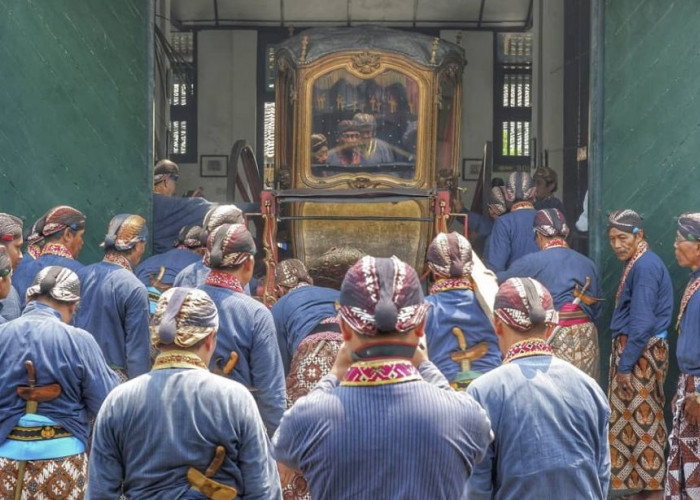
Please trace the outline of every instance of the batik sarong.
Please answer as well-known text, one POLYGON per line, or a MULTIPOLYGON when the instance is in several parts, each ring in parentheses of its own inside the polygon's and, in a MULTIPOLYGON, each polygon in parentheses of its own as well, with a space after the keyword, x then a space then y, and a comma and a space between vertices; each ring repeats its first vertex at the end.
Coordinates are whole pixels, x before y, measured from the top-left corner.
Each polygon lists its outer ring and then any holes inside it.
POLYGON ((600 373, 600 359, 598 337, 598 331, 594 324, 580 308, 575 306, 569 310, 562 309, 559 313, 559 327, 552 339, 550 345, 557 357, 570 363, 583 371, 598 381, 600 373))
POLYGON ((664 450, 667 438, 667 431, 664 419, 663 410, 665 399, 663 387, 668 368, 668 345, 665 339, 655 337, 651 339, 631 372, 631 379, 634 395, 630 401, 622 395, 615 378, 619 361, 627 339, 626 335, 614 338, 612 351, 608 395, 611 409, 610 426, 611 472, 611 487, 616 493, 627 492, 633 493, 645 490, 662 490, 665 476, 665 465, 664 450))
POLYGON ((681 374, 678 383, 676 397, 676 405, 674 409, 673 425, 670 436, 670 450, 664 495, 666 500, 689 500, 700 498, 700 427, 689 424, 683 416, 683 401, 686 396, 695 393, 696 376, 681 374))
MULTIPOLYGON (((305 338, 300 344, 295 353, 291 362, 290 372, 286 380, 287 400, 287 408, 291 407, 298 399, 306 395, 317 383, 321 378, 330 372, 342 343, 342 335, 334 331, 314 333, 305 338)), ((283 489, 283 500, 310 500, 307 483, 302 475, 296 474, 290 484, 283 489)))
MULTIPOLYGON (((79 500, 84 498, 87 479, 87 456, 84 452, 66 457, 44 460, 31 460, 26 462, 21 500, 79 500)), ((15 459, 0 458, 0 499, 14 499, 19 463, 15 459)))

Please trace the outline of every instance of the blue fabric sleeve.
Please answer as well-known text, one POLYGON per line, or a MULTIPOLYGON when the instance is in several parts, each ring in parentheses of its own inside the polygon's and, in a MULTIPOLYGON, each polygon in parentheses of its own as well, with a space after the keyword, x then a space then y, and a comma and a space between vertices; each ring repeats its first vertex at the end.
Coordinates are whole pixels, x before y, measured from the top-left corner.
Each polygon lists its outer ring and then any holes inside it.
POLYGON ((453 390, 450 386, 446 378, 438 368, 430 361, 424 361, 419 365, 418 370, 425 381, 442 389, 453 390))
POLYGON ((113 432, 115 425, 111 422, 112 416, 112 410, 111 406, 112 398, 107 398, 104 407, 97 417, 94 428, 92 445, 88 462, 88 481, 86 498, 99 499, 118 499, 121 494, 121 487, 124 474, 119 455, 117 439, 113 432))
POLYGON ((293 354, 290 349, 287 329, 283 319, 287 316, 283 310, 284 302, 282 301, 283 297, 271 308, 271 311, 274 321, 278 345, 282 361, 283 369, 285 377, 289 376, 290 367, 293 354))
POLYGON ((655 278, 644 272, 640 272, 635 275, 634 291, 631 296, 629 330, 625 332, 628 336, 626 346, 622 353, 618 366, 618 372, 625 374, 630 373, 640 357, 648 342, 658 332, 654 331, 655 320, 654 305, 657 301, 658 288, 654 282, 655 278))
MULTIPOLYGON (((492 441, 488 447, 484 458, 473 467, 472 474, 469 478, 466 491, 463 500, 491 500, 494 495, 494 481, 496 462, 495 441, 492 441)), ((479 405, 484 406, 479 393, 472 384, 467 388, 467 392, 479 405)))
POLYGON ((252 336, 253 342, 250 355, 250 369, 252 386, 257 389, 254 394, 264 422, 270 436, 273 434, 279 423, 286 405, 286 394, 284 373, 276 336, 274 324, 271 313, 266 309, 259 309, 253 319, 254 329, 252 336))
POLYGON ((149 371, 150 367, 150 343, 149 320, 149 308, 148 293, 145 287, 141 286, 132 290, 125 304, 126 311, 124 329, 126 336, 125 340, 126 358, 126 366, 129 378, 134 378, 149 371))
POLYGON ((506 228, 503 220, 499 218, 494 223, 489 239, 488 247, 485 252, 485 263, 486 267, 497 273, 505 271, 510 253, 510 246, 506 228))
POLYGON ((85 375, 81 380, 81 386, 82 398, 91 416, 95 417, 98 413, 101 406, 106 397, 113 389, 119 385, 119 379, 115 372, 110 369, 99 346, 92 336, 87 332, 83 331, 85 340, 85 348, 79 361, 84 365, 85 375))

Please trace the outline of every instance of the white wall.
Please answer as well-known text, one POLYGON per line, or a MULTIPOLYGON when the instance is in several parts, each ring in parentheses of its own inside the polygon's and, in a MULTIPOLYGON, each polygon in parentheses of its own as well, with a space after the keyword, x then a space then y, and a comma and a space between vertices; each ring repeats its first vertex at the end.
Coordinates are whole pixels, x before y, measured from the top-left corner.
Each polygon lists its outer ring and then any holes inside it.
POLYGON ((564 0, 536 0, 534 4, 533 77, 533 129, 536 135, 538 152, 548 150, 549 167, 557 172, 559 181, 556 196, 562 200, 563 186, 563 150, 564 136, 563 131, 564 119, 563 112, 564 90, 564 0))
MULTIPOLYGON (((197 36, 197 83, 198 155, 229 155, 234 142, 239 139, 244 139, 254 147, 256 138, 257 56, 257 32, 253 30, 210 30, 199 32, 197 36)), ((226 189, 225 178, 200 177, 200 164, 181 164, 181 176, 178 188, 179 193, 202 186, 206 198, 212 201, 225 202, 226 189)))
MULTIPOLYGON (((464 48, 467 62, 463 77, 461 140, 461 158, 482 158, 484 143, 492 139, 493 131, 493 50, 494 36, 493 32, 457 31, 441 31, 440 37, 457 44, 459 34, 461 39, 460 44, 464 48)), ((460 178, 460 187, 467 188, 462 197, 466 208, 471 205, 477 181, 465 181, 460 178)))

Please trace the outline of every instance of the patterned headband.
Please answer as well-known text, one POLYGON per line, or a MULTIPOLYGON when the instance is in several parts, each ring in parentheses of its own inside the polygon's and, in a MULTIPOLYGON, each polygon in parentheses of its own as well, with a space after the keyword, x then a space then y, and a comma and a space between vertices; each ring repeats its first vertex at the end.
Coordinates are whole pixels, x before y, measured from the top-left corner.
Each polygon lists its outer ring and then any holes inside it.
POLYGON ((380 258, 365 256, 349 269, 341 287, 339 315, 351 328, 360 334, 370 336, 396 332, 404 333, 416 327, 424 318, 430 305, 425 301, 418 276, 413 268, 396 257, 380 258))
POLYGON ((26 290, 26 298, 27 302, 39 296, 48 295, 60 302, 65 302, 72 303, 80 300, 80 284, 78 276, 74 272, 67 268, 59 266, 48 266, 40 271, 34 279, 32 285, 26 290))
POLYGON ((530 201, 535 198, 536 188, 530 173, 524 172, 514 172, 511 173, 505 186, 505 195, 506 201, 512 204, 522 201, 530 201))
POLYGON ((566 238, 570 231, 563 214, 561 211, 555 208, 547 208, 538 211, 533 222, 534 231, 548 238, 560 236, 561 237, 566 238))
POLYGON ((427 255, 428 265, 435 274, 441 277, 457 277, 470 276, 473 268, 472 255, 472 248, 468 240, 463 236, 456 232, 450 233, 441 233, 437 235, 428 248, 427 255))
POLYGON ((341 246, 342 247, 332 247, 310 263, 308 269, 309 273, 312 278, 315 285, 339 290, 347 271, 365 255, 365 252, 357 248, 341 246))
POLYGON ((505 188, 502 186, 496 186, 491 188, 491 192, 489 196, 488 202, 488 206, 494 214, 499 216, 507 211, 507 204, 504 191, 505 188))
POLYGON ((634 211, 630 209, 624 209, 622 210, 617 210, 610 213, 608 221, 608 230, 614 228, 624 232, 636 235, 639 231, 643 229, 642 218, 634 211))
POLYGON ((119 214, 112 218, 108 226, 108 232, 103 242, 100 246, 108 250, 113 249, 119 251, 127 251, 131 249, 140 241, 146 241, 148 233, 148 229, 145 219, 139 215, 127 214, 119 214))
POLYGON ((526 332, 539 325, 557 323, 558 319, 551 295, 547 289, 539 282, 530 278, 510 278, 501 284, 495 297, 494 314, 502 321, 517 331, 526 332))
POLYGON ((219 320, 216 306, 210 297, 203 290, 175 287, 164 292, 159 299, 150 327, 151 333, 151 340, 154 345, 163 344, 167 345, 174 344, 180 347, 187 348, 192 346, 212 333, 218 330, 219 320))
POLYGON ((86 218, 83 213, 69 206, 58 206, 51 209, 42 217, 43 223, 40 229, 42 236, 47 237, 57 233, 67 228, 71 228, 74 232, 85 227, 86 218))
POLYGON ((228 268, 235 267, 245 262, 251 255, 255 255, 256 249, 252 235, 243 224, 225 224, 218 227, 208 236, 207 245, 207 251, 202 263, 211 268, 228 268))
POLYGON ((677 226, 677 230, 680 235, 687 240, 696 242, 700 241, 700 213, 683 213, 678 219, 677 226))
POLYGON ((219 205, 210 209, 205 216, 203 222, 203 226, 206 232, 210 233, 218 227, 224 224, 244 224, 245 220, 243 216, 243 212, 236 206, 232 204, 227 205, 219 205))
POLYGON ((206 239, 203 235, 204 231, 202 226, 190 225, 182 227, 174 244, 175 247, 182 245, 188 248, 193 249, 199 248, 206 245, 206 239))
POLYGON ((279 263, 275 268, 275 284, 288 288, 293 288, 302 283, 313 284, 313 281, 309 275, 307 270, 303 262, 297 259, 288 259, 279 263))
POLYGON ((5 213, 0 213, 0 242, 9 242, 22 237, 23 223, 21 219, 13 215, 5 213))

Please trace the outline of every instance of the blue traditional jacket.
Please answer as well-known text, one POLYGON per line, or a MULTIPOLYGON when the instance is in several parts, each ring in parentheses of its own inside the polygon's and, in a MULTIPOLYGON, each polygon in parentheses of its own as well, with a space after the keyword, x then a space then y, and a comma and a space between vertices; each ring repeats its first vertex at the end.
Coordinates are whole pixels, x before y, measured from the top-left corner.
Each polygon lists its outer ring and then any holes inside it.
POLYGON ((35 277, 44 267, 59 266, 65 267, 77 273, 84 265, 74 259, 52 254, 42 254, 37 260, 26 259, 22 259, 13 274, 12 281, 13 285, 18 292, 20 303, 20 308, 23 309, 26 304, 26 291, 32 283, 35 277))
POLYGON ((515 261, 526 254, 535 252, 539 250, 534 238, 533 227, 536 210, 532 209, 521 209, 503 215, 495 220, 488 242, 485 255, 485 266, 497 273, 504 271, 515 261))
POLYGON ((201 262, 202 256, 190 250, 176 248, 172 248, 164 253, 154 255, 141 262, 136 268, 134 273, 139 280, 147 287, 151 286, 151 275, 156 279, 162 266, 165 270, 161 283, 173 285, 176 277, 184 268, 196 262, 201 262))
POLYGON ((164 355, 184 352, 170 351, 159 354, 153 371, 121 385, 110 394, 97 418, 90 457, 87 498, 119 499, 122 486, 125 497, 136 499, 171 500, 178 498, 207 498, 192 491, 186 477, 188 468, 193 467, 203 473, 212 461, 217 446, 224 446, 226 453, 223 463, 211 479, 236 488, 240 499, 282 500, 277 470, 269 452, 269 441, 251 394, 238 383, 208 372, 201 361, 201 368, 181 362, 158 366, 164 355))

